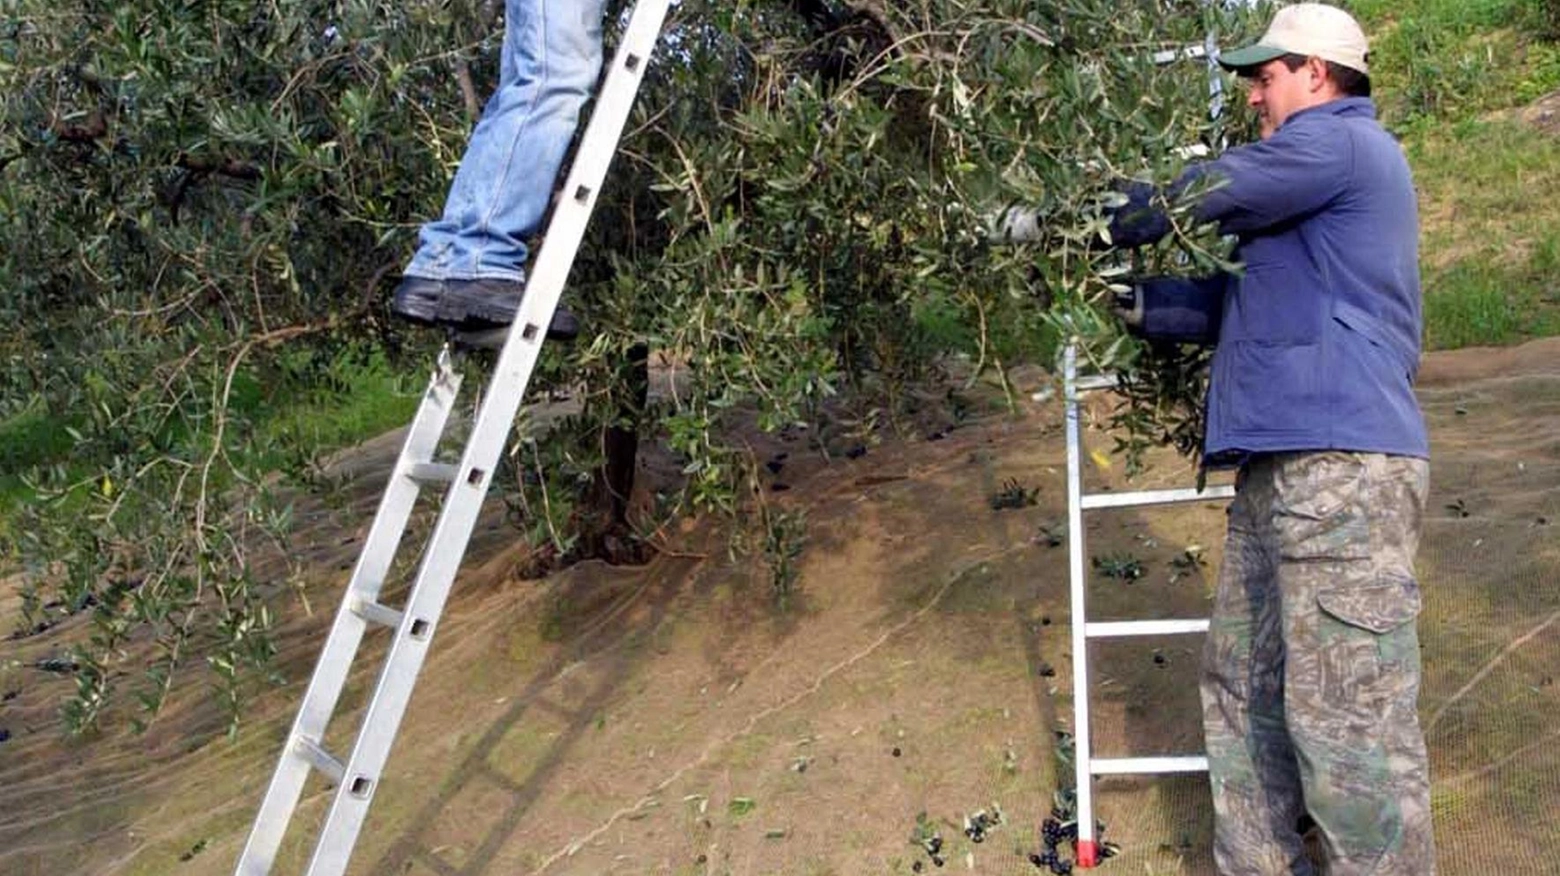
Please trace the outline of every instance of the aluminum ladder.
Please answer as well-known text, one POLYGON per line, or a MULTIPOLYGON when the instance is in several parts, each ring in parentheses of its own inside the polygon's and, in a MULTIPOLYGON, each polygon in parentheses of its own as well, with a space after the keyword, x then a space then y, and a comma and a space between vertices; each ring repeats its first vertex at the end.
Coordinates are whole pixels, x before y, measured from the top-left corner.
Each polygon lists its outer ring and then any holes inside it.
MULTIPOLYGON (((1209 619, 1092 622, 1087 619, 1087 580, 1084 561, 1086 552, 1082 513, 1086 510, 1160 506, 1229 499, 1235 495, 1234 486, 1085 495, 1082 485, 1082 440, 1078 409, 1080 393, 1115 388, 1117 379, 1109 374, 1078 378, 1076 345, 1070 343, 1064 350, 1064 385, 1067 451, 1069 558, 1073 671, 1076 812, 1077 816, 1076 866, 1089 869, 1099 864, 1100 847, 1096 836, 1092 784, 1095 776, 1207 773, 1206 755, 1099 758, 1093 757, 1089 710, 1088 645, 1090 641, 1146 636, 1207 633, 1209 619)), ((1186 60, 1204 60, 1208 69, 1210 118, 1221 118, 1226 103, 1216 35, 1209 31, 1203 43, 1157 52, 1149 58, 1156 66, 1167 66, 1186 60)), ((1199 143, 1174 150, 1183 159, 1206 158, 1211 150, 1199 143)))
POLYGON ((1069 343, 1064 352, 1065 425, 1067 456, 1069 561, 1073 673, 1076 813, 1078 830, 1076 864, 1081 868, 1095 867, 1100 860, 1095 828, 1092 782, 1095 776, 1207 772, 1206 756, 1157 756, 1114 758, 1095 758, 1092 751, 1089 697, 1088 645, 1092 641, 1144 636, 1204 633, 1209 629, 1209 619, 1091 622, 1087 615, 1087 581, 1084 559, 1086 553, 1083 512, 1089 510, 1162 506, 1233 498, 1235 490, 1231 486, 1118 493, 1084 494, 1082 483, 1082 441, 1079 411, 1080 393, 1112 388, 1118 384, 1114 376, 1077 377, 1077 348, 1069 343))
POLYGON ((336 788, 306 871, 307 876, 338 876, 345 871, 379 782, 398 729, 539 354, 591 214, 668 11, 670 0, 640 0, 635 6, 602 85, 584 135, 544 237, 515 322, 506 331, 495 369, 459 463, 438 462, 434 455, 462 383, 447 344, 408 432, 310 683, 235 871, 238 876, 269 875, 311 770, 321 772, 336 788), (322 743, 363 637, 370 625, 390 628, 393 636, 353 744, 344 758, 328 752, 322 743), (380 593, 423 485, 447 487, 440 513, 403 606, 397 610, 379 602, 380 593))

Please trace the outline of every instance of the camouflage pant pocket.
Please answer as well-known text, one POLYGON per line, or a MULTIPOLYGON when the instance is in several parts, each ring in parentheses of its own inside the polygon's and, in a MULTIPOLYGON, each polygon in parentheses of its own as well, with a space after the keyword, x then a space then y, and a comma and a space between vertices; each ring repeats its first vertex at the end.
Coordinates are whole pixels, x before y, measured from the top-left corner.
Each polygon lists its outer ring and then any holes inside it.
POLYGON ((1412 578, 1385 576, 1376 576, 1360 582, 1346 582, 1324 587, 1318 593, 1317 600, 1322 609, 1330 616, 1346 624, 1379 634, 1389 633, 1418 616, 1421 606, 1421 597, 1417 582, 1412 578))
POLYGON ((1323 692, 1336 703, 1369 710, 1383 707, 1404 697, 1412 698, 1417 690, 1418 660, 1417 630, 1413 622, 1421 608, 1419 585, 1413 578, 1375 575, 1350 581, 1346 579, 1319 589, 1316 600, 1323 613, 1321 620, 1321 663, 1323 692))
POLYGON ((1285 464, 1276 475, 1273 523, 1279 542, 1279 553, 1282 560, 1306 562, 1332 562, 1365 560, 1371 556, 1371 532, 1367 501, 1368 481, 1362 459, 1353 454, 1307 454, 1285 464))

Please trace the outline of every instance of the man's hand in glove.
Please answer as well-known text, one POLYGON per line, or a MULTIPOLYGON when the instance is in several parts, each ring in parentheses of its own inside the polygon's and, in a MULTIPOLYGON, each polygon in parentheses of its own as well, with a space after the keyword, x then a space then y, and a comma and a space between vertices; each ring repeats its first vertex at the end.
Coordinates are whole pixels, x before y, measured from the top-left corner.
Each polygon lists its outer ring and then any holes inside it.
POLYGON ((1111 309, 1112 313, 1121 320, 1131 333, 1137 334, 1141 331, 1144 321, 1144 305, 1141 287, 1134 282, 1124 291, 1116 291, 1111 309))
POLYGON ((1223 301, 1230 282, 1238 282, 1232 275, 1220 274, 1203 278, 1150 277, 1134 279, 1125 291, 1115 293, 1110 308, 1133 335, 1147 339, 1184 343, 1212 344, 1216 342, 1222 317, 1223 301))

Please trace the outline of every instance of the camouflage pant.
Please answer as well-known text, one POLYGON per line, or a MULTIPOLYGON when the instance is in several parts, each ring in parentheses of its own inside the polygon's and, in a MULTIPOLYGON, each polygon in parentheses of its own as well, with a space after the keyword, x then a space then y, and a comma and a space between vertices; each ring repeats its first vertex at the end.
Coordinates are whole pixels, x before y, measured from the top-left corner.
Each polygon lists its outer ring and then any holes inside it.
POLYGON ((1434 862, 1426 752, 1416 710, 1420 672, 1416 618, 1421 602, 1413 567, 1429 480, 1425 460, 1370 454, 1320 452, 1259 456, 1242 468, 1230 514, 1227 542, 1204 659, 1201 689, 1215 811, 1215 858, 1221 876, 1312 875, 1296 825, 1307 814, 1321 830, 1330 876, 1433 876, 1434 862))

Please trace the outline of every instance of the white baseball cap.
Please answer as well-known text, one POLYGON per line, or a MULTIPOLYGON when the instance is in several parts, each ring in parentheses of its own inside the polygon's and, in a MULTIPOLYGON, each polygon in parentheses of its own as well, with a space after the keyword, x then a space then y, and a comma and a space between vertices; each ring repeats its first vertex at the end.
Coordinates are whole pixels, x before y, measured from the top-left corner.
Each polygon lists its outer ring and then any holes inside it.
POLYGON ((1322 3, 1299 3, 1279 9, 1263 37, 1252 45, 1222 54, 1218 62, 1227 69, 1237 71, 1248 70, 1288 54, 1317 57, 1369 75, 1368 65, 1369 49, 1367 37, 1355 19, 1342 9, 1322 3))

